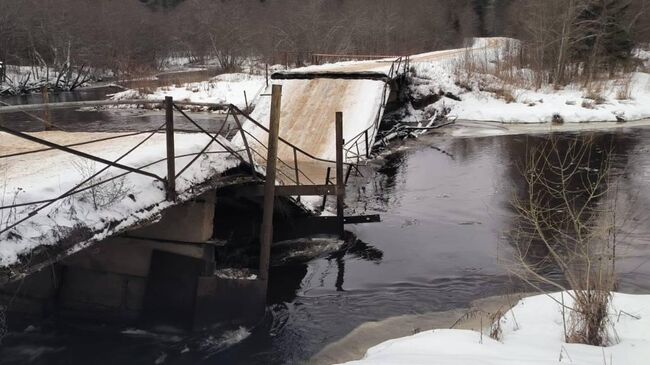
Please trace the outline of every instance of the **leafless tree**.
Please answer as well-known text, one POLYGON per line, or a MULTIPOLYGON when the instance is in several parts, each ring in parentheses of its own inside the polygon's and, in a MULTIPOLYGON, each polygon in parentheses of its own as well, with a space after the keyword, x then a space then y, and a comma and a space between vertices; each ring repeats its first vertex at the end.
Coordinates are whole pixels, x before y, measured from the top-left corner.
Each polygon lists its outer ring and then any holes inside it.
POLYGON ((615 289, 615 269, 617 224, 614 190, 610 180, 611 160, 610 151, 597 150, 591 138, 561 137, 552 135, 539 147, 530 149, 521 170, 525 183, 525 189, 514 198, 512 203, 520 222, 513 231, 511 242, 515 249, 514 260, 508 267, 515 275, 541 291, 558 290, 565 292, 573 301, 573 305, 567 307, 569 314, 565 334, 567 342, 581 343, 600 346, 608 344, 607 327, 607 310, 611 291, 615 289))

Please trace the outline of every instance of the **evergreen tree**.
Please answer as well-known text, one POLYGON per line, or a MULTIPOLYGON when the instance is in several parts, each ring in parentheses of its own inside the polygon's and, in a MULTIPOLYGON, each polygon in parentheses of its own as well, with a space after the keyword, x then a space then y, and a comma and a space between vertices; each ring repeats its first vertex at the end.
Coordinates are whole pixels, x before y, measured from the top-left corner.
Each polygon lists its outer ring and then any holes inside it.
POLYGON ((164 9, 171 9, 175 7, 179 4, 183 2, 185 0, 139 0, 153 10, 164 9))
POLYGON ((574 47, 574 55, 577 61, 587 62, 591 64, 592 68, 598 67, 598 62, 611 66, 630 59, 634 44, 634 40, 626 25, 629 15, 630 2, 626 0, 592 0, 585 5, 578 16, 581 31, 577 36, 574 47))

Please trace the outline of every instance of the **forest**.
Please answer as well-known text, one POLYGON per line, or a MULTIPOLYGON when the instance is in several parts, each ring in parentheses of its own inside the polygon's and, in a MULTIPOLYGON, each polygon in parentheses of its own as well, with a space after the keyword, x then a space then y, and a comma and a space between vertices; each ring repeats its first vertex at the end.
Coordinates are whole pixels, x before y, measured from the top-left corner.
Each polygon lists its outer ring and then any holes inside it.
POLYGON ((268 63, 304 64, 312 53, 381 55, 403 55, 461 46, 467 39, 477 36, 506 36, 523 40, 522 58, 527 66, 551 70, 555 79, 565 79, 577 68, 613 68, 629 62, 632 49, 650 38, 649 0, 217 0, 122 0, 118 3, 114 0, 0 0, 0 60, 9 65, 46 66, 54 69, 88 67, 109 72, 114 75, 141 75, 164 68, 170 59, 183 58, 200 64, 211 58, 226 71, 236 70, 244 59, 261 59, 268 63))

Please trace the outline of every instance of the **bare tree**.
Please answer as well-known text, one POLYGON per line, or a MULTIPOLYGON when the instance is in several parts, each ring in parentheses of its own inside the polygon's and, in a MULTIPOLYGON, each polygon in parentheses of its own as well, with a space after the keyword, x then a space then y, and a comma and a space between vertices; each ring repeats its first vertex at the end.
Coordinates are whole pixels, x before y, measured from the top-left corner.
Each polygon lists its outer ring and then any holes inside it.
POLYGON ((523 192, 513 199, 513 205, 520 221, 511 237, 515 252, 510 268, 515 275, 543 292, 554 289, 564 291, 573 301, 573 305, 567 307, 570 312, 567 329, 566 341, 600 346, 608 344, 607 327, 607 310, 610 293, 616 286, 615 275, 616 239, 617 225, 614 193, 610 180, 611 152, 597 150, 591 138, 570 137, 565 138, 552 135, 539 147, 530 150, 521 171, 526 184, 523 192))

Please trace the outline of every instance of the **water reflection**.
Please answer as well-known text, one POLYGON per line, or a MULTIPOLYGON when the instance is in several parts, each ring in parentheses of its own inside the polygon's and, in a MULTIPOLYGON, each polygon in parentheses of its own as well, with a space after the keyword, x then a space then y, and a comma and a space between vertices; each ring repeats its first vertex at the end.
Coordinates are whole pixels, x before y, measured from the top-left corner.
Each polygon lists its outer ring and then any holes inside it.
MULTIPOLYGON (((523 263, 538 273, 563 286, 568 275, 580 282, 587 282, 580 277, 588 271, 599 270, 611 271, 615 264, 610 257, 615 243, 619 247, 629 247, 630 241, 618 234, 622 228, 630 229, 629 225, 621 218, 629 208, 630 200, 620 198, 646 184, 639 180, 634 186, 620 189, 629 164, 629 158, 635 154, 637 139, 630 139, 630 134, 614 133, 588 133, 579 135, 557 135, 520 138, 510 145, 512 161, 507 168, 507 173, 515 188, 513 198, 506 204, 513 216, 506 241, 514 249, 513 270, 521 269, 523 263), (594 255, 602 255, 602 266, 592 265, 586 266, 586 257, 580 253, 589 251, 594 255), (550 252, 551 248, 564 258, 561 266, 550 252)), ((632 268, 625 263, 617 268, 624 278, 632 268)), ((621 255, 621 261, 625 262, 625 255, 621 255)))
MULTIPOLYGON (((530 150, 544 143, 546 136, 510 136, 475 138, 456 138, 433 136, 420 139, 420 143, 387 156, 384 164, 377 160, 359 176, 351 178, 346 199, 348 214, 382 214, 382 223, 347 227, 355 234, 356 241, 338 251, 313 256, 308 261, 286 262, 271 269, 268 317, 254 329, 245 340, 206 357, 196 346, 202 339, 182 339, 180 343, 170 344, 162 341, 115 338, 108 339, 90 335, 82 340, 63 335, 49 347, 66 347, 60 352, 42 356, 50 362, 82 363, 82 360, 117 361, 151 363, 163 352, 168 354, 166 363, 181 364, 199 363, 266 364, 304 363, 326 345, 343 337, 362 323, 399 315, 445 310, 465 306, 473 299, 520 290, 521 286, 509 276, 501 261, 515 244, 507 233, 519 225, 511 204, 513 196, 525 196, 527 189, 520 168, 530 150)), ((614 146, 612 183, 617 187, 617 208, 626 213, 621 235, 620 289, 624 291, 649 291, 650 234, 648 230, 650 186, 649 129, 638 129, 599 133, 579 134, 580 138, 591 136, 600 150, 614 146)), ((587 158, 585 166, 591 168, 602 161, 602 154, 595 153, 587 158)), ((543 250, 530 257, 535 260, 545 255, 543 250)), ((23 345, 35 341, 28 336, 21 341, 23 345)), ((220 338, 221 333, 214 333, 211 337, 220 338)))

